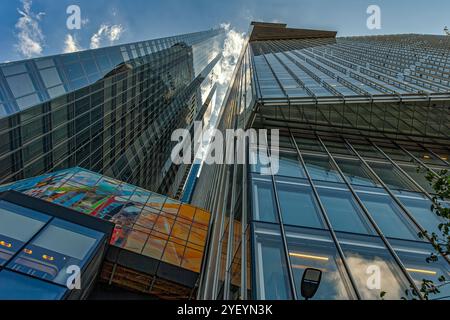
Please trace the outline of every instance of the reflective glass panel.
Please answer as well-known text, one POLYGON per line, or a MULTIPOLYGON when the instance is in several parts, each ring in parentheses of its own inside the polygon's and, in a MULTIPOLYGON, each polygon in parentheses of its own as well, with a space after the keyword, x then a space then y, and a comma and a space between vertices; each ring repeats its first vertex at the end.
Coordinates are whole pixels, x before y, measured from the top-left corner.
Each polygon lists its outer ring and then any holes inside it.
POLYGON ((333 166, 328 158, 329 157, 318 157, 306 155, 305 154, 304 159, 307 169, 313 180, 335 182, 343 182, 337 170, 333 166))
POLYGON ((338 234, 339 240, 358 290, 363 300, 380 300, 382 291, 386 293, 384 299, 389 300, 397 300, 403 297, 408 298, 405 294, 405 290, 410 288, 410 287, 400 269, 393 258, 386 249, 381 240, 375 237, 357 236, 338 234))
POLYGON ((0 300, 57 300, 62 299, 67 289, 64 287, 59 286, 10 271, 5 270, 0 272, 0 300))
POLYGON ((381 193, 365 193, 359 192, 358 195, 369 212, 385 236, 394 238, 414 240, 418 239, 418 232, 412 227, 400 208, 395 204, 393 199, 391 199, 389 195, 381 193))
POLYGON ((253 213, 253 219, 257 221, 270 222, 278 222, 275 197, 273 189, 273 184, 271 178, 267 177, 253 176, 252 179, 252 189, 253 199, 252 203, 253 213))
POLYGON ((326 231, 313 231, 301 229, 287 228, 286 232, 290 258, 294 276, 294 280, 297 286, 297 291, 300 296, 301 290, 301 283, 305 269, 310 268, 318 269, 322 271, 322 280, 316 294, 311 300, 347 300, 353 298, 353 293, 349 285, 342 262, 337 252, 335 245, 326 231))
POLYGON ((366 234, 373 234, 373 230, 364 215, 364 213, 350 191, 344 186, 341 188, 332 188, 318 187, 318 192, 322 203, 327 213, 333 227, 337 231, 366 234))
POLYGON ((255 252, 256 290, 256 295, 258 300, 289 300, 293 299, 290 287, 288 275, 287 263, 281 239, 281 234, 276 226, 257 225, 255 232, 255 252))
POLYGON ((370 174, 364 167, 363 163, 358 160, 340 159, 336 157, 336 161, 339 167, 342 171, 351 184, 369 186, 377 186, 370 174))
POLYGON ((0 266, 5 264, 38 232, 39 232, 50 219, 50 217, 40 213, 2 201, 0 201, 0 266))
POLYGON ((51 281, 65 286, 68 277, 71 276, 66 271, 69 266, 78 266, 81 270, 97 246, 100 240, 105 234, 89 229, 58 219, 54 219, 13 261, 8 264, 8 268, 27 274, 32 274, 37 277, 51 281))
POLYGON ((316 228, 323 228, 324 226, 320 217, 320 211, 313 193, 312 187, 306 182, 299 180, 298 181, 294 180, 277 178, 277 188, 281 211, 283 218, 283 224, 316 228))
POLYGON ((279 161, 279 170, 277 174, 277 175, 284 176, 299 178, 306 178, 303 168, 299 159, 296 153, 281 152, 279 156, 280 156, 279 161))

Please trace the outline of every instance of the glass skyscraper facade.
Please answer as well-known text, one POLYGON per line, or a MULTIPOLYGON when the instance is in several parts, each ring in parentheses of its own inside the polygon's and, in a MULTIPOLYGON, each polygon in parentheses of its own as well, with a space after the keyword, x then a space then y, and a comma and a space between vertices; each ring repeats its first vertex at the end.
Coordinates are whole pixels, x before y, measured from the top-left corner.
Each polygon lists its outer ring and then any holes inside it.
MULTIPOLYGON (((322 282, 314 299, 380 299, 382 292, 386 292, 385 299, 413 298, 404 291, 420 287, 423 278, 439 284, 438 277, 450 275, 448 258, 441 257, 434 263, 425 262, 433 249, 428 239, 419 237, 421 231, 435 232, 442 221, 431 209, 433 191, 425 177, 428 170, 438 175, 442 169, 449 169, 450 101, 450 38, 442 36, 408 35, 337 38, 335 32, 286 28, 283 24, 253 23, 224 103, 218 126, 223 133, 226 129, 269 129, 268 139, 254 144, 246 142, 246 159, 260 159, 255 165, 204 165, 193 196, 193 203, 213 212, 207 261, 203 267, 199 299, 302 299, 300 287, 305 268, 319 268, 323 273, 322 282), (270 129, 280 130, 279 170, 269 175, 261 174, 271 155, 264 146, 271 143, 270 129), (368 284, 375 269, 381 273, 381 285, 373 288, 368 284)), ((429 299, 450 299, 448 286, 429 299)))
POLYGON ((0 184, 35 176, 52 171, 78 166, 111 176, 156 191, 165 192, 170 189, 177 190, 172 184, 185 174, 186 167, 171 165, 170 154, 173 146, 170 142, 173 130, 189 127, 202 108, 201 86, 221 57, 226 33, 222 28, 207 31, 142 42, 5 64, 0 64, 0 184))

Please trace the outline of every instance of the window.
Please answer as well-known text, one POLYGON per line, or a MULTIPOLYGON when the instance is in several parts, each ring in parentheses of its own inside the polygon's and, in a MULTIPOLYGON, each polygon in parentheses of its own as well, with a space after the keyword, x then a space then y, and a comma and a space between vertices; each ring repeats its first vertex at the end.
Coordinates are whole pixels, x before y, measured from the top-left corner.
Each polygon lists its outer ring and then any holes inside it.
POLYGON ((78 266, 82 269, 102 238, 104 234, 58 219, 54 219, 31 243, 27 245, 26 249, 17 256, 13 261, 8 264, 9 269, 26 274, 32 274, 37 277, 51 281, 58 284, 65 285, 67 279, 70 275, 66 273, 66 269, 70 266, 78 266))
POLYGON ((369 223, 366 219, 362 210, 350 191, 346 189, 329 188, 319 187, 318 192, 322 203, 327 213, 333 227, 337 231, 366 234, 373 234, 373 230, 369 223))
POLYGON ((249 153, 250 168, 251 172, 262 174, 260 173, 271 173, 270 168, 270 159, 267 153, 267 148, 261 147, 257 149, 255 148, 251 148, 249 152, 249 153))
POLYGON ((66 93, 65 89, 63 85, 61 85, 47 90, 50 97, 51 98, 55 98, 65 94, 66 93))
MULTIPOLYGON (((439 278, 443 275, 447 280, 450 276, 450 271, 449 264, 440 256, 437 262, 428 263, 426 259, 430 257, 430 253, 434 251, 430 244, 426 243, 420 243, 405 241, 400 241, 396 240, 392 245, 405 266, 405 267, 419 288, 422 286, 423 280, 433 281, 434 284, 439 285, 440 283, 439 278)), ((430 300, 441 299, 447 299, 450 295, 450 288, 448 285, 439 287, 439 293, 435 294, 430 294, 429 298, 430 300)))
POLYGON ((23 275, 5 270, 0 272, 0 300, 57 300, 62 299, 67 289, 59 286, 42 281, 23 275))
POLYGON ((0 266, 4 264, 25 245, 50 219, 48 216, 2 201, 0 201, 0 266))
POLYGON ((428 231, 430 235, 434 232, 437 234, 442 234, 438 228, 438 227, 443 221, 431 210, 432 202, 420 194, 411 194, 411 196, 399 196, 398 198, 407 209, 422 227, 423 228, 428 231))
POLYGON ((298 178, 304 178, 306 177, 303 169, 296 153, 281 152, 280 154, 279 161, 279 170, 277 174, 277 175, 298 178))
POLYGON ((340 241, 341 246, 354 279, 359 293, 364 300, 379 300, 382 292, 386 292, 385 299, 390 300, 398 300, 403 297, 407 298, 404 291, 411 287, 393 258, 389 253, 380 239, 375 237, 355 236, 337 234, 340 241), (379 289, 375 286, 370 288, 367 283, 373 283, 370 278, 376 272, 380 272, 381 276, 381 281, 379 289))
POLYGON ((93 59, 88 60, 82 61, 82 62, 84 69, 85 70, 87 75, 90 75, 97 74, 99 71, 95 62, 93 59))
POLYGON ((258 300, 289 300, 293 299, 289 282, 286 256, 285 256, 280 233, 277 227, 262 225, 256 227, 255 234, 255 242, 256 246, 255 251, 256 277, 256 296, 258 300))
POLYGON ((305 182, 297 181, 289 179, 279 179, 277 181, 277 188, 283 220, 284 224, 298 226, 317 228, 323 228, 324 226, 320 217, 320 211, 312 190, 311 186, 305 182))
POLYGON ((320 157, 305 155, 304 159, 307 169, 313 180, 325 181, 334 182, 343 182, 343 181, 338 172, 333 166, 328 157, 320 157))
POLYGON ((252 203, 253 213, 253 219, 257 221, 270 222, 274 223, 278 222, 277 212, 275 199, 272 182, 270 177, 266 178, 265 177, 253 176, 252 181, 253 199, 252 203))
POLYGON ((319 141, 315 139, 298 138, 296 137, 295 139, 297 144, 301 150, 307 151, 311 151, 324 152, 323 148, 319 141))
POLYGON ((31 94, 31 95, 16 99, 16 102, 20 109, 23 110, 28 107, 36 105, 41 102, 41 101, 38 95, 36 94, 31 94))
POLYGON ((401 166, 401 167, 408 175, 410 177, 419 185, 426 191, 431 194, 435 193, 435 191, 427 180, 426 177, 427 174, 426 169, 421 169, 418 173, 418 167, 416 166, 401 166))
POLYGON ((76 63, 69 65, 65 66, 66 73, 68 78, 71 82, 75 80, 85 76, 83 70, 83 69, 80 63, 76 63))
POLYGON ((363 164, 359 160, 339 159, 337 157, 336 161, 339 167, 351 184, 357 185, 368 186, 373 186, 373 187, 377 186, 369 172, 365 169, 363 164))
POLYGON ((411 182, 407 181, 407 178, 400 173, 392 164, 384 163, 375 163, 373 162, 369 164, 371 167, 380 178, 389 188, 394 189, 406 190, 415 191, 419 191, 413 186, 411 182))
POLYGON ((9 65, 2 67, 3 74, 6 76, 14 75, 16 74, 28 72, 27 71, 25 64, 21 63, 17 63, 15 64, 9 65))
POLYGON ((56 69, 57 68, 51 68, 49 69, 41 70, 40 73, 46 87, 46 88, 50 88, 61 84, 62 83, 58 72, 56 69))
POLYGON ((35 92, 35 88, 29 75, 27 74, 20 74, 22 75, 12 76, 7 78, 7 81, 12 92, 15 98, 18 98, 32 93, 35 92))
POLYGON ((342 262, 338 254, 334 243, 326 231, 314 231, 291 228, 286 229, 290 259, 297 291, 300 296, 301 290, 301 282, 306 268, 315 268, 323 271, 322 280, 318 291, 313 299, 316 300, 347 300, 353 298, 353 293, 349 285, 349 281, 345 274, 342 262))
POLYGON ((365 193, 359 192, 358 195, 385 236, 388 237, 402 239, 414 240, 418 239, 418 230, 415 230, 409 223, 406 216, 402 212, 401 210, 387 194, 379 193, 365 193))

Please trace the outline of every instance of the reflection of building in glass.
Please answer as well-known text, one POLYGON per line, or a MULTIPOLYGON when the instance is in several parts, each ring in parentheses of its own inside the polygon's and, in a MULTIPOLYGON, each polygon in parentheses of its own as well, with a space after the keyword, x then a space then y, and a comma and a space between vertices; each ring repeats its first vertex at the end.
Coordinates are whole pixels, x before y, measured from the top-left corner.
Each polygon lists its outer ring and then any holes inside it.
POLYGON ((112 47, 10 63, 0 65, 0 184, 35 176, 56 170, 78 166, 108 175, 139 186, 164 193, 179 188, 171 184, 181 182, 187 168, 183 166, 173 166, 169 160, 172 148, 171 135, 175 129, 188 128, 202 110, 201 86, 221 57, 225 36, 224 30, 217 29, 202 32, 112 47))
MULTIPOLYGON (((433 250, 428 240, 417 237, 421 230, 436 231, 441 221, 431 210, 432 189, 424 178, 427 169, 436 173, 449 166, 450 140, 450 84, 448 79, 450 67, 450 40, 442 36, 407 35, 337 38, 335 32, 289 29, 285 25, 254 23, 224 104, 219 125, 220 131, 231 128, 280 129, 280 170, 269 176, 262 174, 263 161, 257 165, 226 165, 204 166, 193 196, 193 203, 214 212, 209 249, 202 278, 199 297, 210 299, 301 299, 299 287, 305 268, 312 267, 324 271, 323 279, 315 299, 379 299, 382 291, 386 292, 386 299, 400 299, 411 286, 418 286, 423 278, 438 282, 439 275, 450 275, 449 263, 441 256, 438 262, 429 264, 425 260, 433 250), (381 272, 381 288, 368 288, 368 279, 375 269, 381 272)), ((267 149, 258 150, 259 146, 247 144, 248 158, 258 156, 259 151, 267 158, 267 149)), ((441 293, 430 298, 450 299, 450 289, 448 285, 441 293)))
MULTIPOLYGON (((1 187, 0 191, 15 191, 80 213, 84 216, 94 217, 111 223, 110 247, 102 271, 102 279, 114 283, 123 288, 164 297, 188 298, 193 294, 202 262, 210 218, 210 213, 158 194, 79 168, 74 168, 20 181, 1 187), (127 278, 134 279, 135 284, 127 283, 127 278), (146 284, 147 278, 153 281, 146 284)), ((47 224, 49 219, 36 213, 28 213, 19 207, 0 203, 0 215, 2 223, 0 227, 0 274, 11 271, 26 274, 56 282, 60 286, 65 285, 67 275, 63 272, 68 265, 92 262, 87 257, 93 258, 87 254, 98 240, 76 240, 81 236, 61 233, 60 229, 78 230, 83 235, 92 235, 78 226, 56 221, 50 224, 59 230, 53 230, 53 244, 40 237, 25 247, 22 246, 47 224), (9 224, 11 212, 19 212, 21 219, 9 224), (27 224, 31 229, 30 234, 24 239, 27 224), (70 258, 66 251, 75 252, 70 258), (78 243, 89 245, 85 248, 78 243), (35 219, 28 223, 28 219, 35 219)), ((79 216, 69 211, 72 218, 79 216)), ((0 284, 0 296, 3 290, 0 284)))

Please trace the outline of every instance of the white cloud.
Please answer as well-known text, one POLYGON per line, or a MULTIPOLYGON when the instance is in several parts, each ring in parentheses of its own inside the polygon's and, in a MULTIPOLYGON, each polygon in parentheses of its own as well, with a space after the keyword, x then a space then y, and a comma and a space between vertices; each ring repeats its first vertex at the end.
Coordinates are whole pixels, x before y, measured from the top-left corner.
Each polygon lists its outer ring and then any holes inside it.
POLYGON ((121 25, 113 25, 111 26, 106 24, 102 24, 99 29, 91 38, 90 48, 95 49, 100 48, 102 44, 105 40, 109 41, 110 46, 111 45, 120 39, 123 33, 124 29, 121 25))
POLYGON ((229 26, 225 29, 227 33, 223 53, 223 57, 219 64, 215 68, 213 73, 214 77, 213 81, 217 82, 218 86, 217 92, 216 103, 212 111, 212 121, 211 125, 214 126, 221 109, 226 93, 232 79, 233 73, 240 56, 245 40, 245 34, 237 32, 229 26))
POLYGON ((66 53, 70 53, 80 51, 84 49, 79 45, 77 40, 76 37, 70 34, 67 34, 64 43, 64 48, 63 52, 66 53))
POLYGON ((39 24, 45 14, 44 12, 34 13, 32 10, 32 0, 21 0, 23 8, 18 10, 20 17, 15 26, 17 33, 18 43, 16 44, 16 48, 20 54, 27 58, 30 58, 42 54, 45 38, 39 24))

